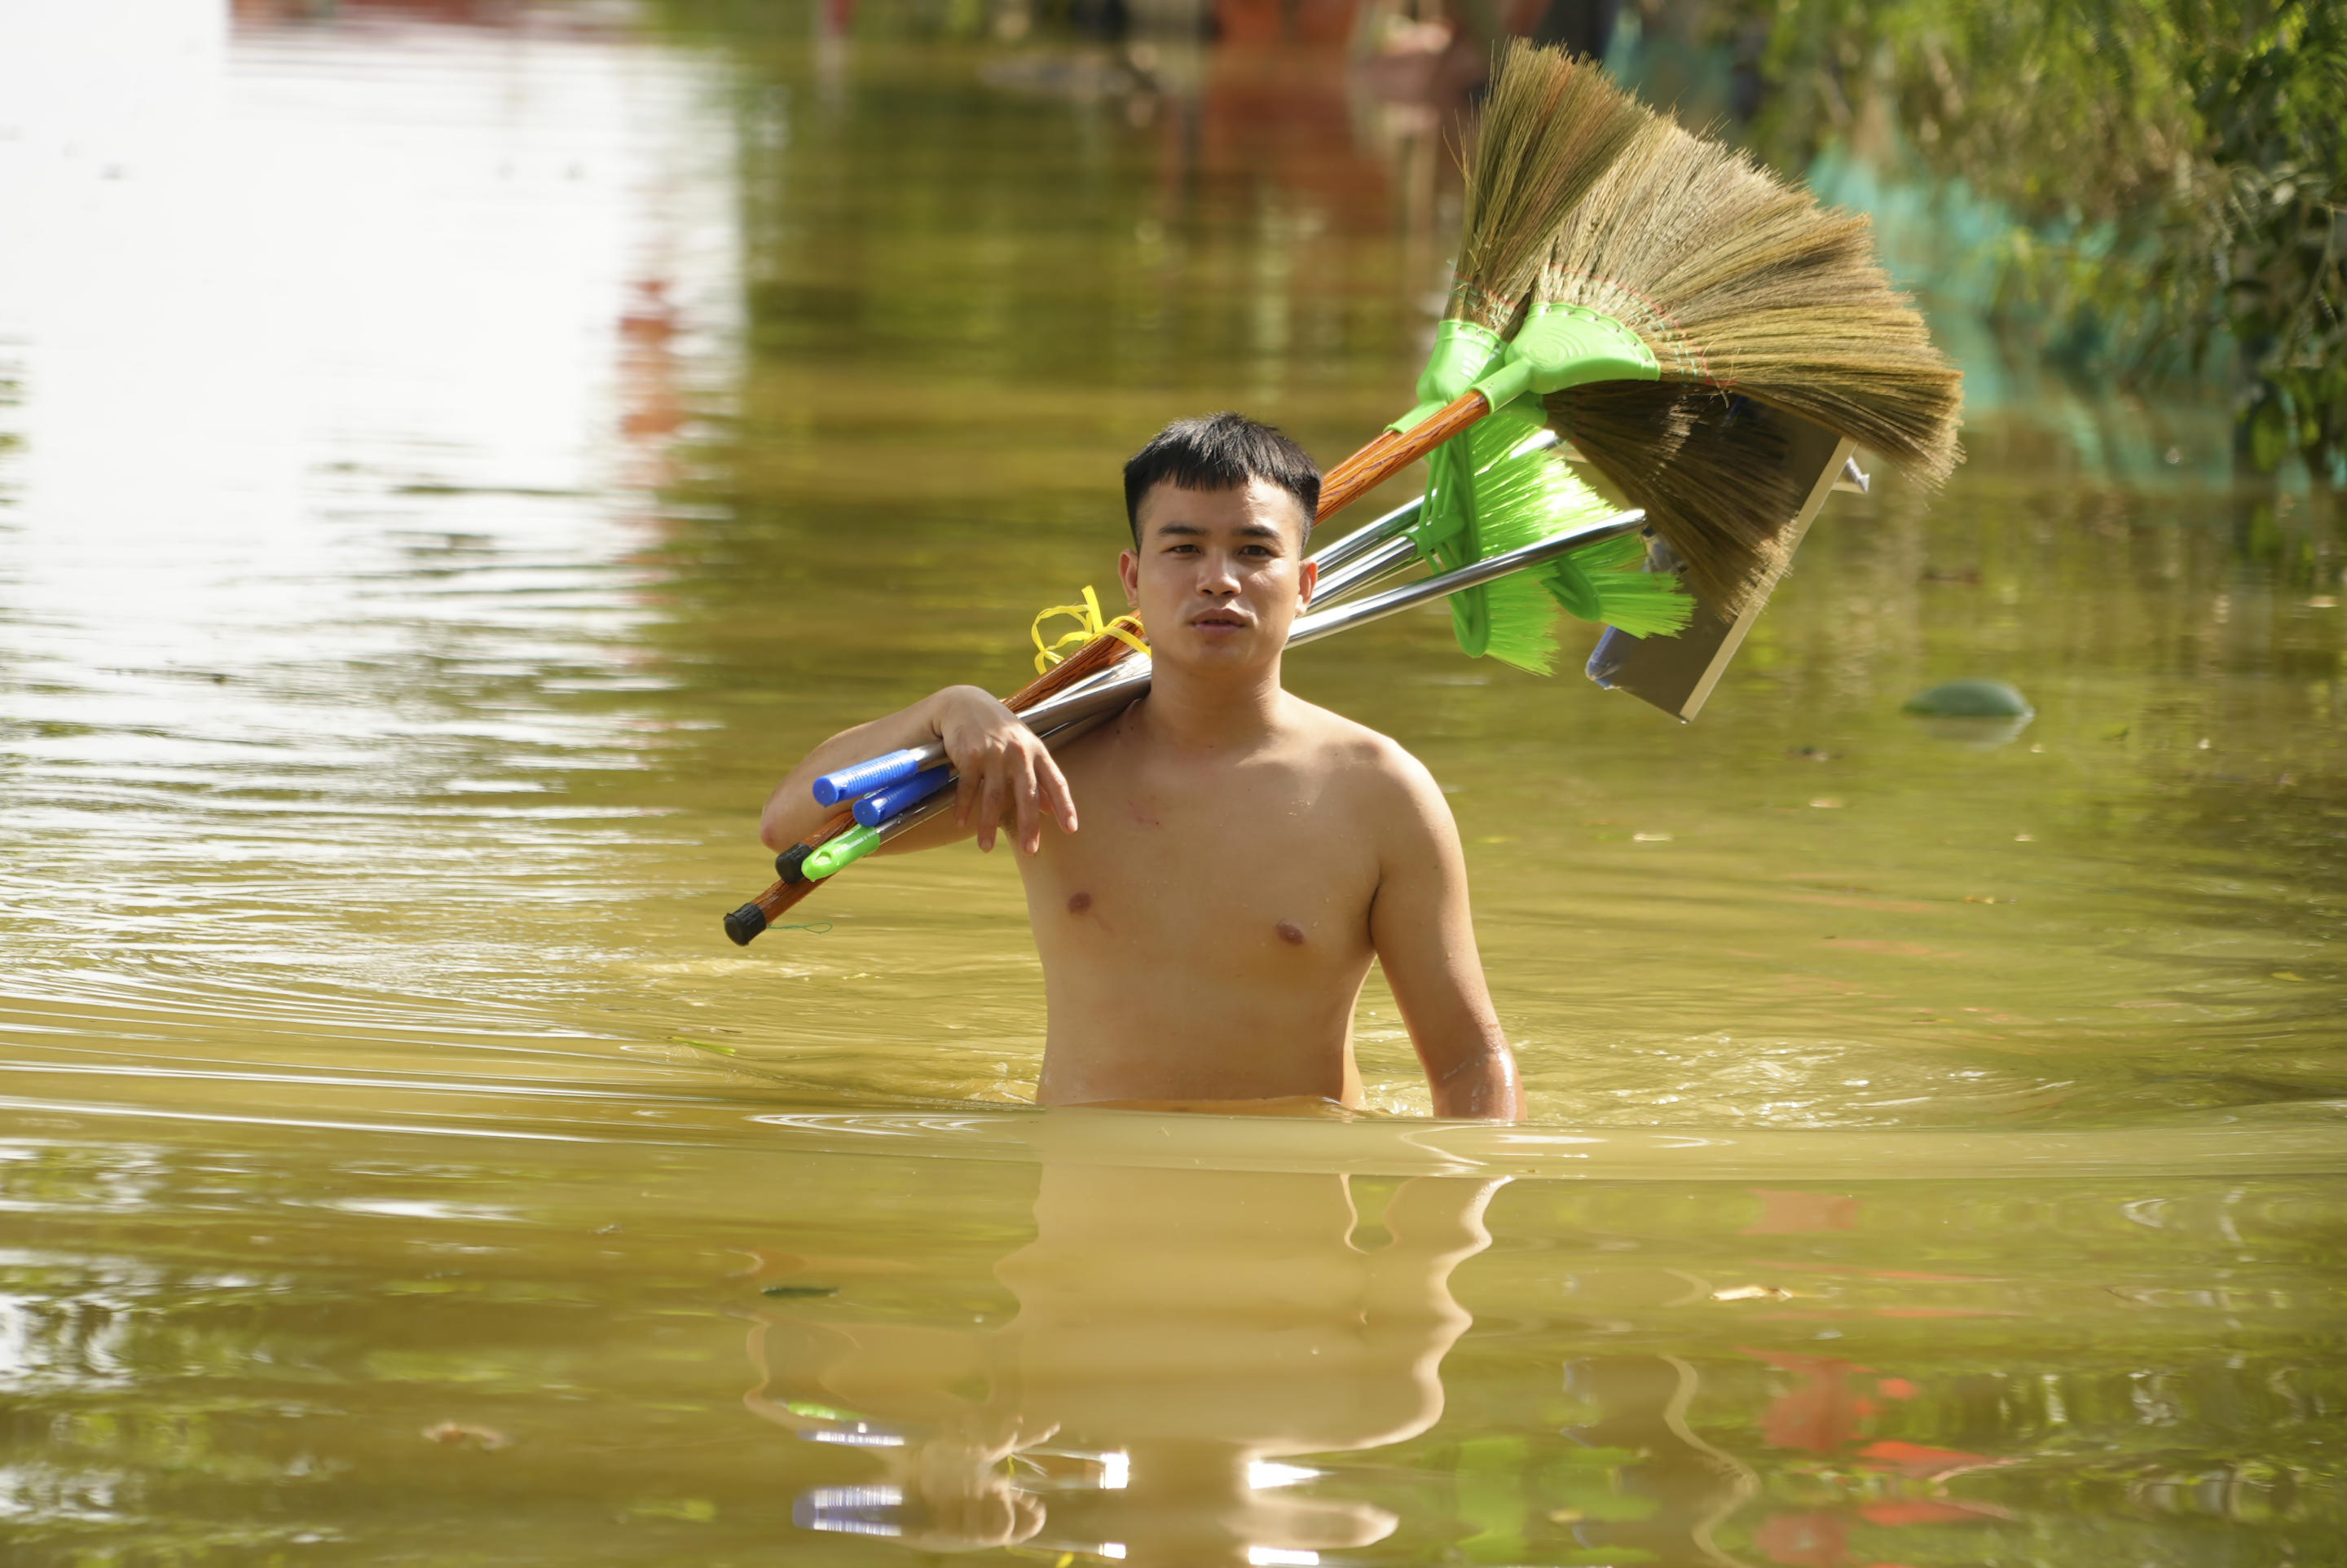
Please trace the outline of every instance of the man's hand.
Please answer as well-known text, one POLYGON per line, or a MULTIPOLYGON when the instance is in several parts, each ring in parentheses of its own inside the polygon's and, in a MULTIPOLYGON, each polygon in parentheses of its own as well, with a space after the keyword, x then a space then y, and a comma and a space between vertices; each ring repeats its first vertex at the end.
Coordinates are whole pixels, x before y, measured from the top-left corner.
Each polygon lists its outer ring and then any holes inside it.
POLYGON ((928 700, 930 726, 958 772, 954 820, 965 831, 975 827, 979 849, 989 852, 1006 815, 1013 818, 1017 843, 1030 856, 1040 849, 1043 816, 1048 814, 1066 834, 1077 832, 1077 814, 1069 786, 1045 744, 999 700, 974 685, 945 688, 928 700))
POLYGON ((810 789, 816 776, 887 753, 939 742, 959 775, 953 816, 934 818, 883 846, 883 852, 930 847, 977 834, 981 848, 991 849, 998 829, 1009 819, 1024 851, 1038 851, 1046 815, 1066 833, 1077 831, 1077 815, 1068 784, 1045 746, 1003 703, 979 687, 959 686, 944 689, 892 715, 835 734, 811 751, 777 786, 764 809, 760 835, 771 849, 783 850, 816 830, 837 809, 816 807, 810 789))

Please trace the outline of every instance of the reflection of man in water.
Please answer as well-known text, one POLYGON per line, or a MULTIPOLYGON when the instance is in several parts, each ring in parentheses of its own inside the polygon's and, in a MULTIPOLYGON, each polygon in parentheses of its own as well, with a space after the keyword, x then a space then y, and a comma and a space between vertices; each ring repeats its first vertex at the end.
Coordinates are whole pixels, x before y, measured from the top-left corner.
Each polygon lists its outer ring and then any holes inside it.
POLYGON ((928 1550, 969 1550, 1042 1538, 1063 1550, 1122 1544, 1125 1562, 1201 1567, 1247 1563, 1249 1547, 1318 1552, 1366 1545, 1392 1532, 1395 1516, 1370 1504, 1266 1491, 1266 1460, 1384 1446, 1425 1431, 1442 1413, 1440 1362, 1471 1321, 1448 1291, 1451 1270, 1490 1243, 1481 1217, 1497 1183, 1425 1177, 1404 1184, 1385 1210, 1388 1245, 1365 1253, 1350 1240, 1358 1217, 1343 1175, 1174 1172, 1061 1165, 1043 1170, 1035 1241, 996 1266, 1020 1305, 1016 1318, 998 1329, 958 1331, 886 1324, 819 1325, 827 1309, 760 1322, 749 1346, 763 1379, 745 1399, 757 1413, 812 1438, 874 1446, 888 1465, 888 1490, 835 1493, 810 1525, 899 1536, 928 1550), (1046 1493, 1013 1487, 996 1463, 1056 1437, 1060 1452, 1090 1455, 1080 1487, 1046 1493))

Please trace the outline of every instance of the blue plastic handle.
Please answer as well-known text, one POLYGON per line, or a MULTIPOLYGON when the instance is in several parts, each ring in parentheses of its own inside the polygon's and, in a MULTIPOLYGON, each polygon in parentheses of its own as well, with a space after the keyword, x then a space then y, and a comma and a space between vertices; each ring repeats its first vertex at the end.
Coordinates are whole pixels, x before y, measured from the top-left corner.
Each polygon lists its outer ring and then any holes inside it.
POLYGON ((817 804, 827 807, 915 776, 925 759, 918 750, 906 748, 818 777, 812 787, 817 804))
POLYGON ((949 766, 942 764, 918 773, 905 781, 878 789, 855 801, 852 810, 857 822, 867 827, 877 827, 903 811, 950 784, 954 776, 949 766))

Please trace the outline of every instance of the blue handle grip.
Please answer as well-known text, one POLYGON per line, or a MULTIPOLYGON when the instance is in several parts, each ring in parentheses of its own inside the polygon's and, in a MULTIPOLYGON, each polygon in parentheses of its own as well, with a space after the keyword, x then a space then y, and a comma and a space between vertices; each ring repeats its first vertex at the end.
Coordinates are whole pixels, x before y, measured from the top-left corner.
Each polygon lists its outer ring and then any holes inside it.
POLYGON ((855 801, 852 810, 857 822, 867 827, 877 827, 905 809, 934 794, 952 783, 953 775, 951 768, 942 764, 917 774, 903 782, 880 788, 855 801))
POLYGON ((911 778, 918 772, 925 758, 918 750, 906 748, 818 777, 812 787, 815 803, 827 808, 882 787, 911 778))

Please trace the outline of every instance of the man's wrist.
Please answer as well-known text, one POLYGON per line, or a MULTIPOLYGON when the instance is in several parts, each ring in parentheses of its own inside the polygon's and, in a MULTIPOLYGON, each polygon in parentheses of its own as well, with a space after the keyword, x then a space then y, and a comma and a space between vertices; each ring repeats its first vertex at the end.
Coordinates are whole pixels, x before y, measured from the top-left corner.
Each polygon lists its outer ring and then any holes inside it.
POLYGON ((937 691, 923 700, 919 711, 923 724, 931 738, 943 742, 947 721, 963 687, 950 686, 937 691))

